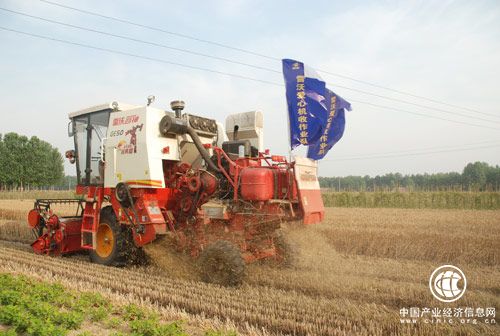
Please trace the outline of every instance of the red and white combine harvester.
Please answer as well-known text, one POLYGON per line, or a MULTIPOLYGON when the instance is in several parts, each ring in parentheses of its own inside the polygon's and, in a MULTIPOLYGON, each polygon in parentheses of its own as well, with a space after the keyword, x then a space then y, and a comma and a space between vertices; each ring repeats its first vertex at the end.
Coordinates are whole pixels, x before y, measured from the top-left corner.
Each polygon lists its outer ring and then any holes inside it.
POLYGON ((66 156, 76 167, 79 199, 38 199, 27 217, 38 238, 32 245, 35 252, 41 254, 58 255, 88 250, 93 262, 108 265, 124 265, 132 254, 161 236, 168 235, 175 243, 176 248, 199 260, 200 272, 205 281, 227 285, 235 285, 241 282, 246 264, 263 259, 272 259, 277 263, 286 262, 288 256, 280 229, 282 222, 301 220, 306 224, 318 223, 323 219, 324 209, 317 178, 317 162, 297 156, 291 163, 283 156, 271 155, 263 147, 263 117, 261 112, 250 112, 231 115, 226 118, 226 128, 214 120, 182 112, 185 102, 173 101, 170 112, 148 106, 134 106, 114 102, 70 113, 69 135, 73 137, 75 149, 66 152, 66 156), (76 217, 64 217, 54 213, 51 207, 61 203, 73 203, 79 210, 76 217))

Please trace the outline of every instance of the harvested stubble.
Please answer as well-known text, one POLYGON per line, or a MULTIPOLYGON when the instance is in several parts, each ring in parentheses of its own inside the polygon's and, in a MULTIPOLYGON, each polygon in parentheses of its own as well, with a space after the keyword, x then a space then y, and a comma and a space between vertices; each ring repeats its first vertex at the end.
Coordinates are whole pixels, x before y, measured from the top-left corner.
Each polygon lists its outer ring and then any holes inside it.
MULTIPOLYGON (((351 209, 328 209, 327 216, 329 222, 306 229, 292 230, 288 235, 301 247, 301 255, 297 269, 280 270, 255 266, 249 274, 251 283, 296 291, 312 296, 336 298, 343 297, 352 302, 369 303, 391 308, 396 311, 404 307, 426 307, 441 306, 432 297, 427 286, 428 277, 435 268, 454 259, 433 260, 421 258, 418 249, 426 248, 431 255, 452 247, 447 244, 433 245, 424 244, 411 246, 410 251, 400 250, 403 258, 393 255, 389 258, 372 257, 374 251, 385 252, 386 245, 397 244, 390 235, 386 238, 388 242, 381 240, 371 241, 369 236, 365 239, 349 240, 351 251, 356 251, 356 255, 336 248, 332 243, 329 233, 341 227, 360 226, 356 229, 362 234, 379 225, 378 221, 391 222, 385 210, 351 209), (368 250, 367 245, 372 246, 373 250, 368 250)), ((464 306, 500 306, 500 300, 500 272, 498 258, 489 259, 489 253, 482 254, 481 242, 476 241, 462 247, 461 261, 455 264, 463 269, 468 279, 468 292, 457 304, 464 306), (494 265, 485 267, 486 262, 494 265), (474 255, 473 250, 479 254, 474 255)), ((455 221, 457 233, 467 230, 468 226, 485 218, 482 229, 496 242, 496 253, 500 253, 500 228, 495 218, 500 218, 500 212, 481 211, 471 214, 463 213, 460 220, 455 221)), ((395 214, 394 219, 408 217, 402 225, 407 227, 431 215, 426 211, 404 210, 386 210, 395 214)), ((420 234, 426 234, 428 228, 424 227, 420 234)), ((435 217, 439 217, 436 211, 431 211, 435 217)), ((419 231, 415 229, 415 236, 419 236, 419 231)))
MULTIPOLYGON (((236 327, 231 323, 217 319, 207 319, 200 316, 194 316, 176 308, 154 305, 141 299, 114 293, 105 288, 99 288, 99 293, 85 291, 89 287, 85 285, 81 286, 70 279, 62 278, 47 278, 43 269, 34 269, 30 271, 26 269, 21 272, 36 282, 42 282, 57 283, 71 290, 73 294, 86 296, 84 301, 77 302, 77 306, 66 306, 71 310, 78 311, 85 307, 92 309, 84 315, 91 321, 84 321, 79 330, 70 330, 68 336, 85 335, 130 335, 125 331, 130 327, 131 319, 142 318, 144 323, 135 324, 136 327, 146 326, 150 331, 141 333, 138 329, 133 335, 166 335, 166 330, 159 330, 158 325, 164 323, 169 324, 173 321, 177 321, 188 335, 199 336, 203 335, 207 336, 209 331, 215 331, 209 335, 232 335, 236 327), (103 295, 112 306, 107 311, 110 315, 104 314, 100 309, 105 302, 97 294, 103 295), (93 303, 92 307, 88 307, 88 303, 93 303)), ((249 335, 267 336, 266 334, 260 333, 249 327, 244 330, 249 335)), ((32 335, 52 335, 46 329, 28 333, 32 335)), ((21 244, 8 243, 12 247, 23 249, 21 244)), ((170 332, 168 335, 181 335, 168 327, 170 332)), ((17 322, 24 323, 26 318, 23 314, 17 322)), ((39 297, 31 297, 34 303, 39 303, 39 297)), ((10 269, 9 272, 19 276, 15 270, 10 269)), ((0 276, 5 273, 0 265, 0 276)), ((0 336, 4 327, 0 323, 0 336)), ((66 304, 71 302, 71 298, 67 297, 66 304)), ((48 299, 54 299, 54 296, 49 294, 48 299)), ((48 324, 54 322, 49 320, 48 324)), ((62 293, 57 290, 57 294, 62 293)), ((42 304, 46 303, 45 299, 42 304)))
POLYGON ((168 277, 178 278, 188 280, 199 280, 198 273, 195 263, 193 263, 191 258, 187 255, 176 251, 173 241, 169 240, 169 237, 161 237, 152 244, 146 245, 144 249, 148 257, 148 260, 153 267, 157 267, 159 272, 165 272, 168 277))
POLYGON ((134 271, 101 266, 69 259, 53 258, 45 258, 11 248, 0 247, 1 268, 21 272, 25 269, 38 269, 50 278, 65 278, 81 285, 88 284, 93 287, 102 287, 124 295, 132 294, 143 299, 167 306, 173 305, 195 314, 225 318, 242 323, 247 323, 268 328, 273 331, 304 334, 332 334, 336 331, 345 330, 356 330, 370 334, 377 329, 372 317, 362 321, 359 316, 356 321, 345 316, 350 312, 358 311, 366 313, 362 316, 371 316, 385 313, 370 312, 366 307, 350 304, 344 300, 327 300, 309 297, 295 293, 289 293, 271 288, 246 286, 238 290, 212 286, 198 282, 184 281, 147 274, 143 271, 134 271))
POLYGON ((337 208, 328 210, 327 217, 334 224, 321 230, 327 239, 328 243, 341 253, 383 257, 398 259, 423 260, 473 265, 496 266, 500 265, 500 211, 454 210, 368 209, 348 209, 337 208))
POLYGON ((0 244, 0 269, 31 274, 36 273, 45 278, 61 281, 78 288, 114 293, 119 296, 154 302, 158 307, 179 309, 195 315, 201 315, 214 319, 228 319, 239 326, 253 326, 245 331, 266 330, 274 334, 321 335, 353 334, 358 335, 498 335, 500 327, 483 324, 463 325, 430 324, 404 325, 399 322, 399 308, 415 307, 500 307, 500 268, 498 255, 500 238, 500 211, 466 211, 371 209, 328 209, 325 223, 304 228, 289 228, 288 236, 301 250, 296 268, 284 269, 255 265, 250 266, 246 283, 239 289, 222 288, 186 279, 183 273, 161 272, 155 267, 120 269, 95 265, 78 258, 49 258, 32 255, 5 243, 0 244), (463 269, 468 279, 468 288, 463 298, 452 304, 441 303, 432 298, 427 285, 428 277, 435 268, 447 262, 452 262, 463 269), (459 248, 446 244, 446 237, 453 240, 454 236, 476 237, 459 248), (415 239, 396 241, 394 234, 407 234, 415 239), (455 251, 440 257, 439 251, 450 250, 455 251), (437 239, 431 245, 426 241, 433 238, 437 239), (348 235, 358 231, 358 236, 348 235))

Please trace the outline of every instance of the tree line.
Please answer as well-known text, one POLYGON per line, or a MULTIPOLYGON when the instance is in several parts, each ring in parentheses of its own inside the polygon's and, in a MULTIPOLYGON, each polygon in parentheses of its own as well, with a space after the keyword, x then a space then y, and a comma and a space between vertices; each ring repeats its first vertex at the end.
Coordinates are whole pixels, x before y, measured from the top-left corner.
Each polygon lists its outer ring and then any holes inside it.
POLYGON ((33 189, 58 185, 62 183, 64 178, 63 157, 57 148, 35 136, 30 138, 16 133, 8 133, 2 136, 0 133, 0 189, 5 190, 18 190, 33 189))
MULTIPOLYGON (((59 189, 73 189, 76 184, 76 176, 64 176, 63 157, 57 148, 35 136, 30 138, 16 133, 8 133, 2 136, 0 133, 0 190, 19 190, 45 188, 49 187, 59 189)), ((500 166, 491 166, 484 162, 474 162, 466 165, 461 173, 455 172, 428 174, 419 174, 403 175, 399 173, 392 173, 374 176, 319 177, 320 186, 335 191, 473 191, 500 191, 500 166)))
POLYGON ((320 186, 335 191, 500 191, 500 166, 491 166, 484 162, 474 162, 466 165, 461 173, 455 172, 428 174, 419 174, 403 175, 399 173, 391 173, 383 175, 378 175, 374 177, 368 176, 324 177, 319 177, 320 186))

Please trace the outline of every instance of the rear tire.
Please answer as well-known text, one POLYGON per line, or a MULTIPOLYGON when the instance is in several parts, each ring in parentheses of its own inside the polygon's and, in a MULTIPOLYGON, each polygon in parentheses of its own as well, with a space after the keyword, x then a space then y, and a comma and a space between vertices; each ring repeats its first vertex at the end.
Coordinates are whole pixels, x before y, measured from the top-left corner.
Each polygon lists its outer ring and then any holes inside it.
POLYGON ((113 209, 110 205, 101 209, 100 222, 96 235, 96 241, 97 245, 94 249, 90 251, 90 258, 93 263, 105 265, 120 266, 124 265, 126 263, 126 259, 129 242, 126 240, 129 238, 127 233, 129 232, 128 228, 119 224, 117 220, 113 209))
POLYGON ((201 253, 199 260, 202 280, 209 283, 218 284, 224 286, 235 286, 240 285, 243 279, 245 271, 245 263, 238 248, 233 244, 227 241, 219 240, 205 248, 201 253))

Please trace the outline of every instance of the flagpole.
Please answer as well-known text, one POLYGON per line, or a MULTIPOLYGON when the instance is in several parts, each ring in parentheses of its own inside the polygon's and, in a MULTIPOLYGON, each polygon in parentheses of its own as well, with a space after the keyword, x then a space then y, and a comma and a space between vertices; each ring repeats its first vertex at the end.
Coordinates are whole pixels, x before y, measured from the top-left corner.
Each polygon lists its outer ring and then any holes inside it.
POLYGON ((288 143, 288 161, 290 162, 292 161, 291 156, 292 158, 291 138, 290 123, 290 116, 288 112, 288 105, 286 109, 287 121, 287 125, 288 143))
MULTIPOLYGON (((286 103, 285 108, 287 121, 287 125, 288 143, 288 161, 291 162, 292 153, 291 140, 290 120, 290 114, 288 110, 288 101, 289 100, 285 99, 286 103)), ((286 86, 286 78, 285 80, 285 88, 286 86)), ((285 92, 285 98, 286 96, 286 90, 285 92)))

